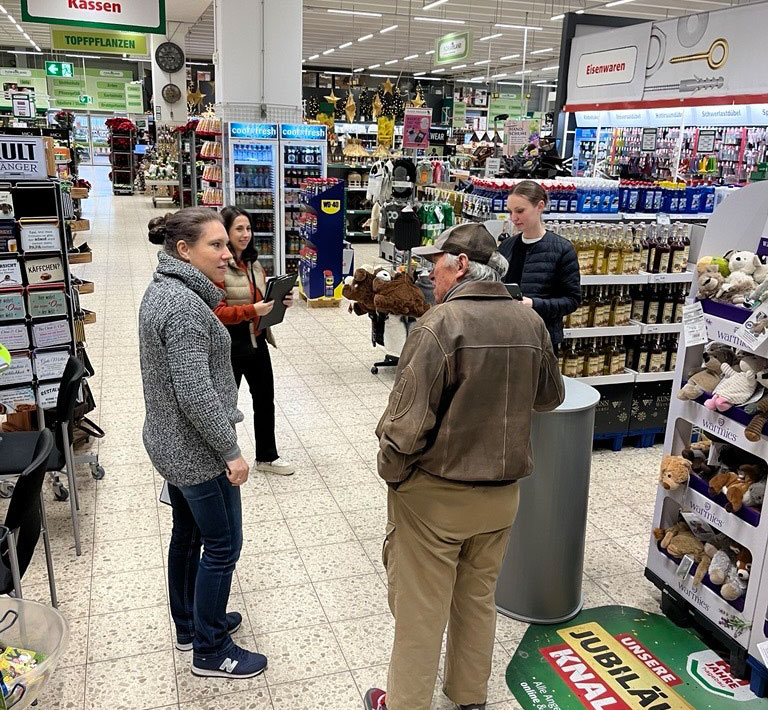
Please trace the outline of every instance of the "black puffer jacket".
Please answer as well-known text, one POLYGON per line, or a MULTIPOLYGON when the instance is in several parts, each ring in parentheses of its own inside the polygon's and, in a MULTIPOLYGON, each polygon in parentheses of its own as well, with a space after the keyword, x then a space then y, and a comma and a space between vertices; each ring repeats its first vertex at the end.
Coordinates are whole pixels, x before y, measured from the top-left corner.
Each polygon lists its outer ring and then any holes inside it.
MULTIPOLYGON (((554 346, 558 346, 563 341, 563 317, 576 310, 581 301, 580 272, 576 253, 570 242, 551 231, 547 231, 541 240, 529 246, 526 255, 520 286, 523 295, 532 299, 534 309, 544 321, 554 346)), ((515 241, 522 237, 518 234, 503 241, 499 247, 499 252, 510 261, 515 241)))

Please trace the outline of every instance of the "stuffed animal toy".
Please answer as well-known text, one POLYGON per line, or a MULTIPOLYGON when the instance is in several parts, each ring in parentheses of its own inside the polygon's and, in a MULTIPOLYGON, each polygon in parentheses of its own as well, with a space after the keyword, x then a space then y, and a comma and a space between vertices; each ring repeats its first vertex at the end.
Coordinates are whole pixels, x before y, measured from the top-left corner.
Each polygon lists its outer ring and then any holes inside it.
POLYGON ((737 305, 743 304, 758 285, 752 276, 761 264, 760 260, 755 253, 747 251, 733 251, 726 254, 730 272, 717 294, 717 298, 721 298, 737 305))
POLYGON ((708 464, 709 454, 711 447, 711 441, 706 438, 692 444, 681 451, 681 457, 689 461, 693 472, 701 478, 708 481, 717 473, 717 469, 708 464))
POLYGON ((744 451, 732 444, 724 444, 718 448, 717 457, 721 472, 726 471, 736 471, 741 465, 745 464, 764 465, 763 459, 753 454, 744 451))
POLYGON ((700 258, 697 262, 697 274, 700 275, 706 271, 709 270, 719 271, 724 278, 728 276, 730 272, 728 264, 728 260, 723 257, 718 257, 706 256, 700 258))
POLYGON ((744 432, 746 438, 750 441, 756 442, 760 440, 764 426, 768 420, 768 391, 756 402, 747 403, 744 408, 747 413, 753 415, 744 432))
POLYGON ((708 573, 712 584, 720 586, 720 595, 728 601, 734 601, 745 594, 751 569, 752 557, 750 551, 725 538, 725 542, 709 543, 705 544, 705 554, 711 557, 708 573))
POLYGON ((738 577, 742 580, 746 581, 750 578, 752 562, 752 556, 750 551, 745 547, 740 549, 736 557, 736 565, 738 577))
POLYGON ((721 472, 712 477, 709 483, 708 493, 712 498, 722 492, 724 488, 727 488, 728 486, 737 484, 740 480, 738 474, 731 471, 721 471, 721 472))
POLYGON ((700 274, 697 280, 698 286, 697 292, 700 299, 707 299, 715 297, 723 286, 725 278, 720 272, 715 269, 713 270, 707 270, 700 274))
POLYGON ((750 487, 765 478, 765 471, 763 467, 753 464, 742 464, 736 473, 730 472, 719 473, 710 480, 709 493, 713 495, 722 492, 728 500, 726 507, 727 512, 738 512, 743 505, 743 499, 750 487))
POLYGON ((711 559, 705 552, 703 543, 693 534, 685 523, 681 521, 667 529, 655 528, 653 532, 655 538, 659 541, 660 547, 673 557, 679 559, 689 555, 693 557, 698 566, 694 575, 694 584, 699 585, 710 566, 711 559))
POLYGON ((354 274, 346 279, 342 291, 342 295, 346 298, 355 302, 351 307, 357 315, 364 315, 375 310, 373 287, 374 275, 370 267, 363 266, 355 270, 354 274))
POLYGON ((688 482, 692 467, 691 462, 685 458, 678 456, 667 455, 663 457, 661 464, 659 481, 661 486, 666 490, 675 490, 688 482))
POLYGON ((757 373, 767 368, 768 362, 763 358, 756 356, 743 356, 739 364, 739 371, 726 362, 721 365, 721 371, 725 378, 720 381, 713 391, 713 396, 705 401, 704 405, 711 410, 726 411, 735 405, 745 404, 753 397, 758 386, 757 373))
POLYGON ((723 377, 721 367, 723 363, 735 364, 736 358, 734 350, 728 346, 712 342, 705 350, 702 357, 702 366, 690 373, 686 384, 677 394, 678 399, 685 400, 694 400, 706 392, 712 393, 723 377))
POLYGON ((735 552, 735 563, 729 568, 725 581, 721 587, 720 593, 723 598, 728 601, 734 601, 742 597, 746 593, 751 567, 752 557, 750 551, 735 544, 732 548, 732 552, 735 552))
POLYGON ((743 505, 753 507, 761 507, 764 500, 766 488, 766 479, 762 477, 762 479, 752 484, 745 493, 742 500, 743 505))
POLYGON ((724 584, 730 571, 734 565, 734 560, 729 547, 722 547, 718 548, 710 543, 705 543, 705 553, 711 557, 711 560, 708 572, 711 582, 718 586, 724 584))
POLYGON ((757 285, 749 295, 748 299, 750 304, 754 308, 768 298, 768 279, 765 279, 757 285))
POLYGON ((768 277, 768 257, 758 255, 757 257, 759 264, 756 268, 752 276, 756 283, 760 285, 765 282, 768 277))
POLYGON ((401 272, 387 280, 377 277, 373 282, 375 308, 378 313, 391 313, 397 315, 408 316, 417 318, 422 316, 429 308, 422 292, 415 284, 411 275, 401 272))
POLYGON ((735 305, 740 305, 746 302, 748 298, 757 286, 751 276, 741 271, 735 271, 728 276, 716 293, 715 298, 729 302, 735 305))
POLYGON ((724 486, 722 492, 726 495, 728 502, 726 505, 726 510, 732 513, 737 512, 743 507, 743 499, 752 485, 758 482, 764 478, 765 474, 763 469, 753 464, 747 464, 740 466, 737 472, 738 480, 737 482, 724 486))

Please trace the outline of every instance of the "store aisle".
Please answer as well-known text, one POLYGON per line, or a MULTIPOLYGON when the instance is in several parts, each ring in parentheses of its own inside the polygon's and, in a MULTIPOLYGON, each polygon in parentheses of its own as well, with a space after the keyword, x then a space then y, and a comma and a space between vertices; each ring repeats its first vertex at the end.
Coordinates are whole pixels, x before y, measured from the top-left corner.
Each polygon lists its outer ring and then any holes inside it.
MULTIPOLYGON (((301 710, 322 706, 340 710, 360 710, 362 693, 371 685, 384 685, 393 629, 380 554, 386 517, 386 488, 376 475, 374 428, 394 379, 391 371, 372 376, 369 369, 376 356, 370 345, 369 319, 350 315, 345 308, 309 310, 301 302, 275 331, 279 347, 273 354, 277 394, 277 431, 281 455, 297 465, 297 475, 285 478, 253 474, 243 490, 244 550, 237 568, 230 608, 244 614, 243 628, 235 635, 240 643, 269 656, 267 676, 243 681, 201 680, 189 674, 190 655, 174 651, 165 580, 165 552, 171 525, 170 508, 156 502, 162 480, 154 473, 142 445, 143 402, 138 358, 137 309, 155 264, 156 247, 146 241, 146 222, 157 213, 148 197, 112 197, 105 169, 93 168, 82 173, 94 186, 84 212, 93 225, 86 238, 94 252, 93 264, 73 267, 75 275, 95 281, 95 294, 82 297, 84 306, 97 313, 97 323, 86 327, 89 353, 98 374, 90 381, 99 407, 94 417, 108 434, 97 446, 107 477, 96 483, 84 467, 80 473, 83 556, 75 558, 67 504, 48 502, 62 611, 70 621, 72 636, 66 656, 40 705, 40 709, 141 710, 145 708, 301 710)), ((655 612, 659 595, 642 577, 661 451, 657 448, 594 455, 584 590, 588 606, 622 603, 655 612)), ((504 670, 526 626, 500 616, 488 708, 507 710, 518 707, 504 683, 504 670)), ((48 601, 42 545, 25 580, 25 596, 48 601)), ((252 461, 251 402, 244 384, 239 402, 247 418, 238 430, 245 456, 252 461)), ((433 707, 443 710, 453 707, 437 688, 433 707)))

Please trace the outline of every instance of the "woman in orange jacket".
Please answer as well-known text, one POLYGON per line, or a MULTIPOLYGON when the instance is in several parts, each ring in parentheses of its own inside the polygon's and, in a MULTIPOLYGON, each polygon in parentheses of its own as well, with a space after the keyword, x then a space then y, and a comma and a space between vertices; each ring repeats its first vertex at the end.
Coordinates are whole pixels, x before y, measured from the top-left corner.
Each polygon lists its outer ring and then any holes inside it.
MULTIPOLYGON (((232 340, 232 364, 238 388, 244 376, 248 384, 253 401, 254 434, 256 457, 254 468, 259 471, 281 475, 292 475, 296 468, 279 457, 275 439, 274 381, 268 343, 275 344, 270 329, 258 329, 259 319, 272 311, 273 303, 263 301, 266 285, 266 276, 258 258, 258 253, 253 244, 251 222, 247 211, 231 206, 223 209, 221 215, 229 237, 229 249, 233 256, 226 271, 224 281, 216 284, 227 293, 214 311, 229 332, 232 340)), ((292 306, 292 295, 288 294, 282 303, 287 306, 292 306)))

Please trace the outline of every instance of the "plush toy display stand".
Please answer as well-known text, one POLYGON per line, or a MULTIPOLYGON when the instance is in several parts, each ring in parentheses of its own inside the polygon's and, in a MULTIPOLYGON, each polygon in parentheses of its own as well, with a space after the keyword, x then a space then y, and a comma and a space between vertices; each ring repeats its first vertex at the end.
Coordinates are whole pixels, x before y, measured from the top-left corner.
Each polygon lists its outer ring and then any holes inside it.
MULTIPOLYGON (((752 667, 752 689, 764 697, 768 676, 758 644, 768 643, 768 511, 763 517, 757 509, 731 505, 697 472, 690 480, 678 485, 658 485, 653 527, 666 530, 678 524, 679 515, 694 516, 708 525, 717 536, 725 536, 752 557, 748 585, 719 587, 728 572, 722 569, 726 554, 719 554, 711 575, 704 575, 699 585, 696 564, 687 571, 679 569, 680 561, 667 553, 655 538, 651 539, 645 576, 662 590, 662 610, 673 621, 695 625, 711 642, 727 648, 733 674, 745 678, 752 667)), ((749 185, 729 196, 711 216, 700 245, 692 244, 690 259, 693 263, 709 255, 718 256, 731 251, 757 252, 762 238, 768 234, 768 181, 749 185)), ((738 405, 719 412, 706 408, 703 404, 711 392, 696 398, 671 398, 664 449, 664 453, 678 456, 690 447, 693 425, 719 442, 726 442, 768 463, 768 439, 764 433, 755 440, 754 431, 745 436, 750 417, 738 405)), ((736 334, 750 312, 741 307, 706 299, 702 302, 708 342, 724 344, 756 355, 767 356, 768 343, 754 350, 736 334)), ((687 346, 685 331, 680 340, 673 390, 678 393, 691 372, 702 367, 705 344, 687 346)), ((725 445, 717 443, 709 454, 709 462, 717 462, 717 450, 725 445)), ((698 292, 695 282, 688 303, 693 303, 698 292)))

